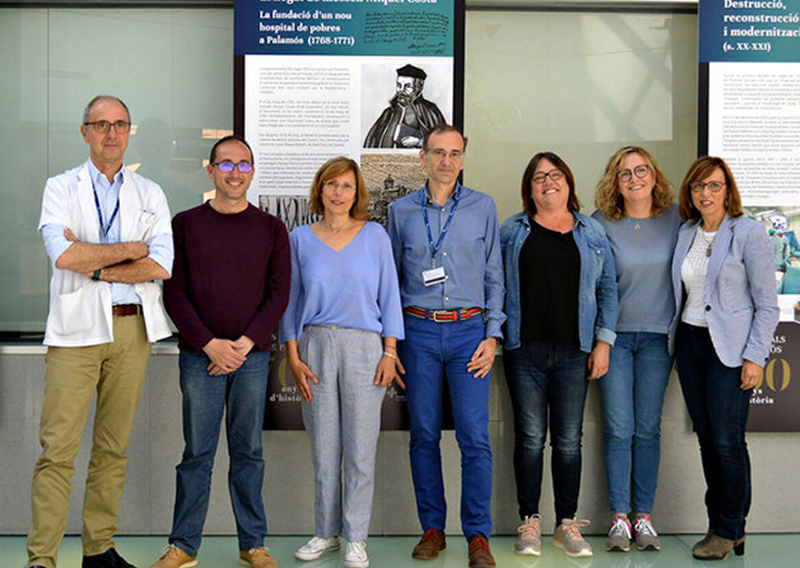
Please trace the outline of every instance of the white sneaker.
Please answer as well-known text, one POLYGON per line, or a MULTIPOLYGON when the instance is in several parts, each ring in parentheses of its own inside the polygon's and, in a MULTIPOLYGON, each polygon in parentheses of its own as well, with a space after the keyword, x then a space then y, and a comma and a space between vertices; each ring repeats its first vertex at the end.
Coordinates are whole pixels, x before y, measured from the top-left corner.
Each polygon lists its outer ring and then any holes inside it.
POLYGON ((328 539, 315 536, 304 545, 297 549, 294 554, 295 558, 306 561, 315 560, 325 553, 339 550, 341 546, 338 535, 328 539))
POLYGON ((368 568, 369 564, 369 559, 365 549, 367 544, 361 540, 356 542, 348 542, 346 548, 344 563, 345 568, 368 568))

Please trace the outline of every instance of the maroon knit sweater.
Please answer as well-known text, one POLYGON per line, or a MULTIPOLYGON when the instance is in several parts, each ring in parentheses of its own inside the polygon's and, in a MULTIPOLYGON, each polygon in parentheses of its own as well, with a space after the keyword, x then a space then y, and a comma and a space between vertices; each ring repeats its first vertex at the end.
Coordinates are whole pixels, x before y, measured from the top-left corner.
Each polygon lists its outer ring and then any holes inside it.
POLYGON ((172 221, 175 255, 172 277, 164 284, 164 301, 166 309, 179 331, 179 349, 197 353, 213 338, 236 339, 244 334, 256 343, 252 351, 267 351, 270 347, 270 336, 277 326, 288 302, 291 272, 290 246, 286 229, 281 221, 250 204, 245 211, 235 214, 220 214, 207 203, 176 215, 172 221))

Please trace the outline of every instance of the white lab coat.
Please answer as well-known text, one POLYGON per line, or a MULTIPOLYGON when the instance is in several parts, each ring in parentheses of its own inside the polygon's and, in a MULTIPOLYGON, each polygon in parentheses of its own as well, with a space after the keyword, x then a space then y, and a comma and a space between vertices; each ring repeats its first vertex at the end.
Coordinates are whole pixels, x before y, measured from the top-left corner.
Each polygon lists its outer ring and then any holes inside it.
MULTIPOLYGON (((97 281, 71 270, 60 270, 53 265, 53 273, 50 284, 50 297, 44 344, 55 346, 89 346, 113 341, 111 284, 97 281)), ((88 162, 80 166, 47 180, 38 231, 48 224, 58 224, 69 228, 80 241, 98 243, 100 229, 88 162)), ((121 240, 125 242, 134 241, 148 242, 151 237, 160 234, 171 234, 170 215, 166 199, 158 184, 132 172, 126 172, 119 196, 120 206, 121 240)), ((161 284, 157 282, 134 283, 135 290, 142 300, 144 318, 148 340, 153 342, 171 335, 166 314, 161 303, 161 284)))

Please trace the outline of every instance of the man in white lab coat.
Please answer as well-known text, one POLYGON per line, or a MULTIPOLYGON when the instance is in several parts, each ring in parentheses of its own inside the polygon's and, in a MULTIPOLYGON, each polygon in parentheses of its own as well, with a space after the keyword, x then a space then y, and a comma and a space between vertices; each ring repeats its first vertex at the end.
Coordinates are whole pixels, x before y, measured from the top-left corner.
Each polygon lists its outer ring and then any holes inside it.
POLYGON ((90 158, 81 166, 49 179, 45 188, 39 228, 54 269, 50 285, 50 303, 45 336, 47 372, 40 428, 42 451, 34 471, 32 487, 32 520, 28 535, 29 567, 56 568, 58 549, 66 528, 71 480, 84 426, 92 401, 97 397, 92 446, 83 505, 83 568, 132 568, 117 552, 112 538, 118 529, 117 517, 126 475, 126 452, 153 342, 170 335, 167 319, 159 300, 162 288, 157 280, 170 278, 173 256, 170 215, 165 196, 157 184, 124 168, 123 160, 132 124, 127 106, 115 96, 97 96, 86 106, 80 131, 90 150, 90 158))

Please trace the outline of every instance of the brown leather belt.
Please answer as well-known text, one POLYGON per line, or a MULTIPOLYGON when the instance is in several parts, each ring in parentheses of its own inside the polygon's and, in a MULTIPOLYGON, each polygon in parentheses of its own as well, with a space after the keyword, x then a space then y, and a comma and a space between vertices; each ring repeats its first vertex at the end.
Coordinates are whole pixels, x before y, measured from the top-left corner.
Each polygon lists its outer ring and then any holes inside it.
POLYGON ((453 310, 428 310, 413 306, 404 307, 404 312, 413 316, 438 322, 454 322, 460 320, 466 320, 479 315, 483 314, 484 310, 478 307, 457 309, 453 310))
POLYGON ((138 304, 118 304, 112 306, 112 312, 113 316, 118 317, 131 316, 138 315, 142 313, 142 306, 138 304))

